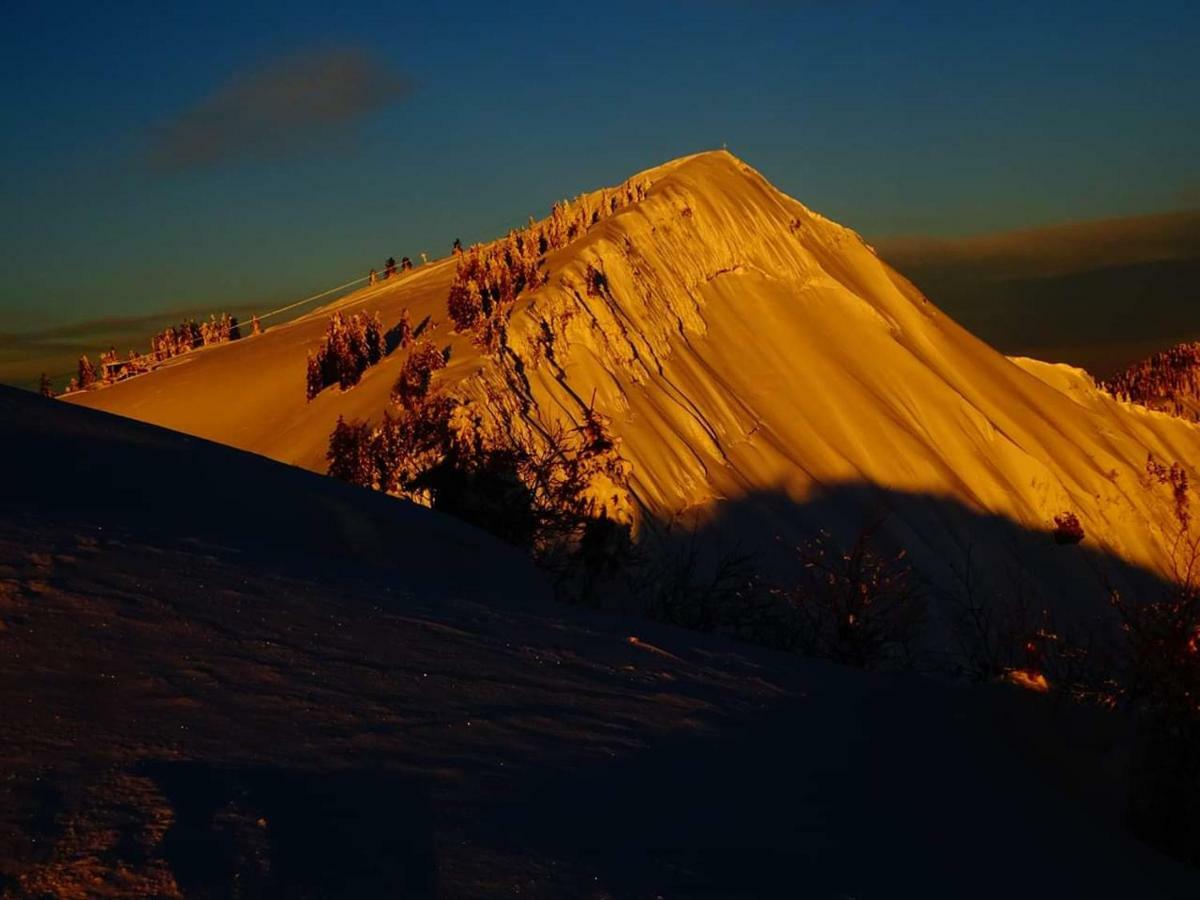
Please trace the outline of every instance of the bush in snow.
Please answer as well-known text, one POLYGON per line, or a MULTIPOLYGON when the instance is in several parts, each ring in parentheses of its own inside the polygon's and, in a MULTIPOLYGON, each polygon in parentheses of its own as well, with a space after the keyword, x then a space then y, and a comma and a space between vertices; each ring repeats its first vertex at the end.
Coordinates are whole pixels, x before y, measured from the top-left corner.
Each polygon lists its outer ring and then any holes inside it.
POLYGON ((1055 542, 1060 545, 1069 545, 1081 543, 1085 536, 1084 530, 1076 514, 1070 511, 1055 515, 1053 535, 1055 542))
POLYGON ((346 390, 358 383, 366 369, 378 363, 385 354, 384 332, 378 313, 371 315, 356 313, 348 317, 336 311, 330 318, 323 344, 308 356, 306 367, 306 396, 310 401, 326 387, 336 383, 346 390))

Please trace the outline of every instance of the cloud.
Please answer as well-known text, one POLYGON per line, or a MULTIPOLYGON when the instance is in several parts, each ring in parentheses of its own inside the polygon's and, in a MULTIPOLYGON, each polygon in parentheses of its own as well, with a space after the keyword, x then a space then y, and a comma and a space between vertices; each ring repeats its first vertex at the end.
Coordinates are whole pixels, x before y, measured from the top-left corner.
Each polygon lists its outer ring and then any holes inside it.
MULTIPOLYGON (((25 387, 35 385, 39 374, 44 371, 57 378, 60 387, 82 353, 89 354, 94 360, 99 351, 113 347, 123 354, 130 348, 147 349, 151 335, 166 327, 190 318, 206 319, 211 309, 178 309, 126 316, 111 316, 54 325, 34 330, 16 331, 0 331, 0 382, 25 387)), ((252 308, 238 306, 225 310, 245 321, 249 316, 252 308)))
POLYGON ((1003 352, 1041 357, 1082 366, 1102 378, 1154 350, 1197 337, 1195 309, 1200 299, 1200 212, 1168 213, 1072 223, 1028 230, 954 239, 894 238, 874 242, 881 257, 915 284, 934 302, 962 325, 1003 352))
POLYGON ((960 276, 973 280, 1003 281, 1018 278, 1047 278, 1105 267, 1200 259, 1200 211, 1182 211, 1101 220, 1081 221, 1030 229, 969 237, 941 239, 918 236, 882 238, 872 241, 879 254, 903 273, 934 273, 943 277, 960 276))
POLYGON ((154 130, 148 156, 153 165, 166 169, 198 168, 249 159, 276 159, 305 153, 326 138, 344 130, 346 126, 405 97, 412 90, 409 82, 361 49, 343 48, 290 55, 234 77, 196 105, 154 130))

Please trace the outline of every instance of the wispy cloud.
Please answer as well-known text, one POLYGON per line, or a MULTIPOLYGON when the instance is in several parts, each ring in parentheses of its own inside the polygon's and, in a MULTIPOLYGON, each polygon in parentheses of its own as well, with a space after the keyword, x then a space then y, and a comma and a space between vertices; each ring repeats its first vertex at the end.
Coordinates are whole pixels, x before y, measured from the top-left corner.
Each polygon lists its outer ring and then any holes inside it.
POLYGON ((960 275, 974 281, 1057 276, 1104 267, 1200 259, 1200 211, 1184 211, 1099 220, 1081 221, 1038 228, 969 237, 941 239, 918 236, 884 237, 872 241, 880 255, 902 272, 936 272, 939 276, 960 275))
POLYGON ((957 321, 1004 352, 1038 357, 1082 366, 1102 377, 1149 353, 1197 335, 1195 309, 1200 273, 1200 212, 1175 212, 1076 223, 960 239, 896 238, 874 242, 879 254, 957 321))
MULTIPOLYGON (((151 335, 165 327, 190 318, 206 319, 212 309, 180 309, 127 316, 112 316, 54 325, 34 330, 0 330, 0 382, 25 386, 35 385, 39 373, 46 372, 63 382, 80 355, 86 353, 94 359, 99 351, 112 347, 123 353, 132 348, 140 350, 148 349, 151 335)), ((250 315, 250 308, 233 307, 225 311, 244 320, 250 315)), ((0 316, 0 329, 5 326, 0 316)))
POLYGON ((309 151, 328 135, 405 97, 411 89, 410 82, 359 48, 343 48, 293 54, 232 78, 197 104, 154 130, 148 155, 152 164, 165 169, 195 168, 248 159, 276 159, 309 151))

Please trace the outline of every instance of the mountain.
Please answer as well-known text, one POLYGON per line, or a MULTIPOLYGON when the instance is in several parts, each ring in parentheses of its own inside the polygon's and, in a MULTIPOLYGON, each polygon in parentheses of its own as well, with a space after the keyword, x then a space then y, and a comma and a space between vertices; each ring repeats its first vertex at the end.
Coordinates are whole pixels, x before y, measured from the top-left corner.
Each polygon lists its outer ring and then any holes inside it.
MULTIPOLYGON (((256 336, 186 354, 145 376, 66 398, 323 472, 328 436, 339 417, 379 419, 405 354, 393 352, 350 389, 329 388, 307 402, 303 385, 306 355, 320 343, 331 310, 378 312, 388 328, 403 311, 450 359, 436 380, 513 427, 579 421, 590 405, 608 417, 629 464, 636 515, 643 530, 685 518, 762 547, 822 526, 849 530, 868 516, 886 516, 890 532, 933 567, 974 540, 951 509, 1036 532, 1053 529, 1055 516, 1071 511, 1083 525, 1086 546, 1156 572, 1168 571, 1175 527, 1170 494, 1146 482, 1147 455, 1166 464, 1200 458, 1200 430, 1189 423, 1112 399, 1078 369, 1004 357, 952 321, 851 231, 807 209, 731 154, 720 150, 683 158, 639 174, 626 183, 645 190, 615 214, 598 217, 539 261, 540 283, 520 293, 510 313, 502 352, 484 353, 469 333, 456 333, 446 308, 457 260, 443 259, 351 295, 332 306, 256 336)), ((579 202, 598 206, 617 194, 597 192, 579 202)))
POLYGON ((206 441, 0 387, 6 465, 0 487, 0 897, 262 896, 559 897, 888 895, 900 885, 934 897, 1010 897, 1034 884, 1050 895, 1196 896, 1197 874, 1133 839, 1121 822, 1123 797, 1111 720, 1057 710, 1042 696, 1003 685, 949 685, 930 678, 858 672, 721 638, 551 603, 544 583, 522 555, 455 519, 206 441))

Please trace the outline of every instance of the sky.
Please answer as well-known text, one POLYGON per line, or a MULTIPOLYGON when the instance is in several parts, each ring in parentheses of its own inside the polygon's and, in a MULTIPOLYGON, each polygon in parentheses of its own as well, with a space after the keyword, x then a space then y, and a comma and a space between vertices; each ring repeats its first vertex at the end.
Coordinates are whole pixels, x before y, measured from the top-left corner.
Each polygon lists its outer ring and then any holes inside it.
POLYGON ((790 195, 868 236, 922 235, 949 238, 1048 224, 1200 207, 1200 3, 1005 3, 652 0, 595 4, 451 4, 291 2, 286 4, 10 3, 0 41, 0 239, 0 335, 52 329, 71 323, 179 309, 245 309, 282 302, 360 275, 389 255, 443 255, 456 236, 466 242, 491 238, 562 197, 607 184, 676 156, 725 145, 790 195))

